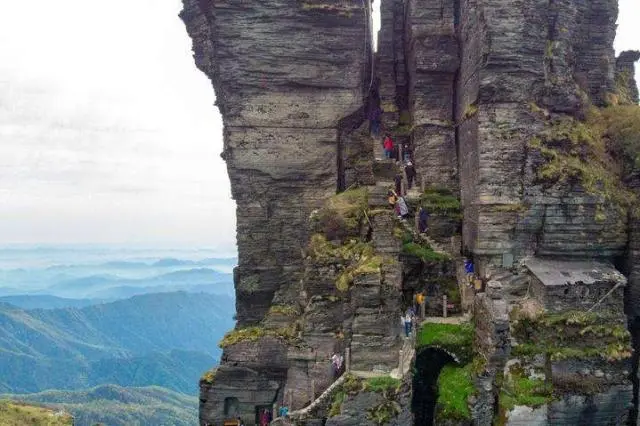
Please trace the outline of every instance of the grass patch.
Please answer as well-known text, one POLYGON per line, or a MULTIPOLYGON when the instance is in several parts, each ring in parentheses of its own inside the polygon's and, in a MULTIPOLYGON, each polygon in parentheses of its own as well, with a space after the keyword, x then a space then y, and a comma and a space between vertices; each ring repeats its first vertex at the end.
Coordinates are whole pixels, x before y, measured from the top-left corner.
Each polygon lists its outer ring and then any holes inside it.
POLYGON ((213 369, 207 371, 201 376, 200 381, 205 383, 212 384, 214 383, 215 377, 217 372, 217 368, 213 368, 213 369))
POLYGON ((444 366, 438 379, 438 392, 437 407, 438 411, 436 415, 439 420, 471 420, 471 413, 468 404, 468 398, 475 393, 475 389, 472 378, 472 363, 462 367, 449 364, 444 366))
POLYGON ((624 324, 619 317, 600 313, 577 311, 571 311, 555 314, 545 314, 535 317, 519 315, 515 310, 511 318, 512 335, 522 342, 511 349, 514 356, 529 356, 541 354, 548 356, 551 360, 580 359, 598 358, 613 361, 625 359, 631 356, 630 335, 624 324))
POLYGON ((411 242, 403 243, 402 250, 403 253, 418 257, 425 262, 441 262, 446 261, 451 259, 447 254, 437 252, 433 250, 430 246, 426 245, 422 245, 417 243, 411 242))
POLYGON ((440 347, 456 355, 462 363, 471 361, 473 339, 474 335, 474 327, 470 324, 449 324, 425 323, 418 332, 416 345, 418 348, 428 346, 435 346, 440 347))
POLYGON ((399 379, 395 379, 389 376, 383 376, 379 377, 370 378, 365 380, 363 386, 363 390, 368 391, 386 394, 397 391, 401 385, 401 381, 399 379))
POLYGON ((462 121, 467 120, 476 115, 478 111, 478 107, 477 105, 472 103, 466 106, 464 112, 463 111, 462 121))
POLYGON ((317 232, 324 234, 330 240, 343 240, 349 236, 359 235, 361 223, 366 216, 366 212, 368 208, 368 191, 364 188, 355 188, 342 192, 331 197, 326 201, 324 206, 312 215, 312 223, 317 232))
POLYGON ((0 424, 4 426, 47 425, 48 426, 69 426, 73 425, 73 418, 70 414, 42 407, 11 401, 2 400, 0 403, 0 424))
POLYGON ((321 234, 315 234, 311 237, 307 252, 310 256, 316 260, 335 263, 341 263, 343 266, 335 282, 336 288, 343 292, 348 290, 356 276, 372 273, 379 273, 383 262, 382 256, 376 254, 372 244, 362 242, 354 238, 347 241, 341 244, 335 244, 329 241, 321 234))
POLYGON ((296 324, 285 327, 276 329, 269 329, 259 326, 252 326, 233 330, 227 333, 219 343, 219 348, 225 348, 232 345, 243 342, 254 342, 264 337, 273 337, 288 341, 294 341, 298 336, 298 329, 296 324))
POLYGON ((287 316, 296 316, 300 314, 299 310, 295 307, 290 305, 272 305, 269 309, 268 314, 277 314, 287 316))
POLYGON ((501 390, 499 401, 501 408, 508 411, 518 405, 532 407, 538 407, 553 401, 553 387, 541 379, 527 377, 524 372, 517 368, 512 368, 509 375, 506 377, 501 390))
POLYGON ((638 200, 634 193, 623 185, 623 170, 632 170, 640 166, 640 107, 628 105, 599 109, 593 107, 588 110, 584 122, 570 117, 564 117, 548 122, 545 130, 529 141, 529 147, 538 151, 543 159, 543 164, 537 168, 537 177, 540 182, 548 184, 562 183, 567 184, 577 183, 589 194, 600 197, 606 202, 614 203, 621 214, 638 200))
POLYGON ((328 417, 336 416, 341 414, 342 405, 347 395, 344 390, 339 389, 333 396, 332 402, 329 410, 328 417))
POLYGON ((369 410, 368 409, 367 418, 373 422, 378 425, 385 425, 389 423, 393 418, 397 416, 401 409, 400 405, 396 401, 388 400, 381 403, 369 410))
POLYGON ((462 220, 462 210, 460 201, 458 197, 454 195, 452 191, 448 189, 439 187, 426 188, 420 199, 421 206, 426 209, 430 213, 435 213, 447 216, 457 220, 462 220))

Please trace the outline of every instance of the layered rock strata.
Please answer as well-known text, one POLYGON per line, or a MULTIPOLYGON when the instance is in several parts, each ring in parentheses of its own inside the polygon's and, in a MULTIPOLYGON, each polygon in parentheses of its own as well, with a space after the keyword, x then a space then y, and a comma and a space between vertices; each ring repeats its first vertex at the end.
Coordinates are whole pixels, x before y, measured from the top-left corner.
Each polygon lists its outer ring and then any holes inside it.
MULTIPOLYGON (((308 241, 308 219, 311 212, 343 183, 354 179, 351 170, 358 167, 347 162, 354 156, 341 146, 346 132, 359 128, 362 122, 364 100, 371 78, 370 5, 366 2, 280 0, 264 2, 185 0, 181 16, 193 41, 195 64, 212 80, 224 125, 224 158, 227 163, 233 197, 237 204, 237 236, 239 263, 235 273, 237 319, 238 327, 255 326, 262 322, 272 305, 288 306, 297 303, 305 268, 302 254, 308 241)), ((225 350, 214 386, 204 383, 202 390, 201 420, 203 424, 223 419, 225 397, 238 398, 242 413, 253 413, 255 406, 271 406, 283 394, 285 382, 291 379, 286 346, 278 339, 265 339, 256 342, 230 346, 225 350)))
MULTIPOLYGON (((283 403, 295 409, 306 405, 332 382, 327 362, 332 353, 350 349, 352 369, 388 371, 398 363, 398 318, 416 290, 426 288, 438 300, 455 277, 454 263, 419 261, 417 255, 397 257, 408 246, 386 206, 385 190, 399 170, 390 162, 373 162, 379 142, 368 135, 364 112, 379 103, 383 128, 409 147, 422 189, 442 191, 448 204, 459 193, 463 215, 461 247, 456 220, 433 221, 428 233, 440 243, 453 240, 451 254, 472 256, 487 291, 475 298, 476 332, 475 353, 486 361, 475 377, 476 399, 469 403, 474 425, 489 425, 496 416, 509 424, 558 424, 583 424, 587 412, 593 424, 621 424, 624 416, 615 417, 631 400, 638 406, 637 351, 629 366, 628 337, 623 330, 622 287, 634 346, 640 350, 640 322, 635 301, 639 292, 637 227, 632 200, 638 195, 637 172, 626 176, 593 121, 599 107, 639 101, 633 71, 638 52, 623 52, 617 59, 612 48, 618 1, 396 0, 381 0, 382 25, 375 70, 370 47, 371 13, 369 1, 322 0, 253 2, 185 0, 181 15, 194 42, 196 65, 212 79, 224 123, 224 153, 238 210, 239 264, 235 272, 238 327, 228 338, 220 368, 211 382, 201 382, 201 424, 220 422, 234 405, 249 420, 257 409, 283 403), (596 265, 614 262, 630 277, 626 286, 599 280, 596 286, 571 285, 549 288, 522 264, 546 261, 549 257, 566 259, 578 276, 596 265), (344 235, 336 235, 331 213, 345 207, 331 196, 354 186, 370 186, 364 212, 344 235), (572 310, 585 311, 586 304, 607 308, 608 316, 584 316, 577 325, 563 316, 572 310), (522 382, 535 385, 537 394, 512 398, 522 382), (609 360, 595 353, 599 337, 607 339, 609 360), (535 304, 534 316, 513 316, 524 310, 522 298, 535 304), (559 327, 570 334, 568 340, 550 338, 549 333, 559 327), (308 226, 318 207, 325 227, 308 226), (521 406, 528 396, 538 397, 532 407, 521 406), (560 346, 558 352, 545 351, 544 344, 560 346), (602 336, 598 324, 616 331, 602 336), (633 390, 625 374, 634 371, 633 390)), ((332 424, 350 424, 357 416, 331 419, 332 424)), ((438 313, 437 300, 427 311, 438 313)))

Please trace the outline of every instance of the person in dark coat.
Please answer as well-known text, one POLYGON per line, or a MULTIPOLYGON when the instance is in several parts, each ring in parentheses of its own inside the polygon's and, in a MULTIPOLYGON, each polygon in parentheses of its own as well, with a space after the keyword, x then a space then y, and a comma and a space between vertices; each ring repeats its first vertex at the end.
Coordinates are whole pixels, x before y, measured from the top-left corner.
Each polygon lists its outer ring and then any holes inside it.
POLYGON ((419 232, 424 234, 427 230, 428 226, 428 219, 429 215, 427 210, 423 207, 421 207, 419 213, 418 224, 419 232))
POLYGON ((396 174, 394 178, 395 188, 395 190, 396 194, 404 195, 402 193, 402 175, 400 174, 396 174))
POLYGON ((373 136, 378 137, 380 133, 380 126, 381 110, 379 106, 375 105, 371 108, 369 114, 370 128, 370 132, 373 136))
POLYGON ((407 177, 407 188, 410 189, 412 188, 415 178, 416 174, 416 170, 411 161, 409 161, 406 166, 405 168, 405 172, 407 177))

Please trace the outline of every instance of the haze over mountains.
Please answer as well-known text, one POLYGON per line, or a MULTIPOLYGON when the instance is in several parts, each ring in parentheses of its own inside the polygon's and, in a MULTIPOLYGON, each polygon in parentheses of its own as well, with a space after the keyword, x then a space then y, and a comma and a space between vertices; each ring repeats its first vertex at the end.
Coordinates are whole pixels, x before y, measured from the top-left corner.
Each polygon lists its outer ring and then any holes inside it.
POLYGON ((108 424, 126 424, 130 420, 145 425, 158 424, 158 410, 165 412, 165 424, 192 424, 196 414, 198 377, 217 363, 221 352, 216 344, 234 324, 235 305, 231 272, 236 259, 211 257, 204 253, 164 253, 156 258, 151 253, 123 251, 116 254, 63 250, 64 255, 52 249, 50 262, 46 262, 46 249, 14 251, 0 248, 0 392, 22 400, 62 404, 80 419, 80 425, 102 421, 108 424), (155 385, 154 391, 139 395, 140 389, 155 385), (101 405, 109 408, 98 415, 101 405))

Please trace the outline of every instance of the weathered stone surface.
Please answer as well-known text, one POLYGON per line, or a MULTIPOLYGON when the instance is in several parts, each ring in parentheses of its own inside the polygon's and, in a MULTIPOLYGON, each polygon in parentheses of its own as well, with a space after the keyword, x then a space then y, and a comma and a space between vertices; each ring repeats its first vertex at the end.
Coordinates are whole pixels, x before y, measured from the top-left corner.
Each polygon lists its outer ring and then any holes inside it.
MULTIPOLYGON (((371 18, 369 2, 329 0, 276 0, 265 2, 183 0, 185 8, 181 15, 194 42, 195 63, 212 80, 225 125, 224 153, 239 214, 237 220, 239 264, 235 271, 238 328, 255 324, 273 331, 290 326, 299 334, 294 343, 270 337, 227 347, 214 383, 201 383, 201 424, 219 422, 224 416, 224 398, 237 397, 246 422, 251 424, 256 406, 287 402, 291 410, 304 406, 331 383, 330 356, 351 349, 353 369, 394 368, 401 343, 399 315, 411 301, 412 292, 425 286, 435 301, 454 280, 454 266, 402 263, 396 258, 401 249, 393 213, 386 209, 386 190, 398 169, 394 162, 372 164, 379 142, 370 138, 364 116, 369 106, 381 104, 383 130, 393 132, 397 143, 408 143, 418 174, 416 183, 444 187, 460 194, 463 209, 462 244, 475 261, 477 271, 490 280, 486 294, 478 295, 474 304, 476 331, 475 349, 487 360, 485 371, 474 380, 479 391, 472 406, 476 425, 491 424, 502 371, 511 353, 509 310, 514 300, 533 295, 552 312, 591 306, 616 284, 596 279, 588 294, 572 292, 586 285, 548 286, 542 280, 520 280, 517 264, 531 256, 602 261, 628 259, 627 312, 635 348, 640 347, 640 314, 635 303, 640 286, 638 221, 575 181, 541 182, 538 173, 546 159, 531 143, 554 117, 583 117, 589 104, 604 105, 622 90, 638 102, 633 70, 638 52, 625 52, 615 59, 612 45, 617 14, 617 0, 570 1, 472 0, 382 0, 380 42, 374 70, 370 44, 371 18), (346 290, 335 282, 352 265, 345 259, 313 259, 307 253, 310 214, 331 195, 354 185, 371 185, 369 208, 376 211, 352 233, 384 258, 379 271, 357 274, 346 290), (269 313, 274 304, 301 314, 269 313), (496 264, 515 269, 493 276, 496 264)), ((579 368, 596 370, 601 391, 587 398, 563 389, 562 399, 537 410, 517 409, 509 413, 508 424, 616 424, 632 393, 618 364, 598 365, 591 358, 585 363, 551 363, 550 379, 560 388, 579 376, 579 368)), ((364 412, 380 401, 372 394, 347 402, 342 414, 329 420, 328 425, 369 424, 364 412)), ((621 314, 622 285, 601 306, 621 314)), ((457 230, 445 222, 438 231, 438 243, 446 242, 457 230)), ((412 421, 404 405, 404 417, 390 421, 399 425, 412 421)), ((435 315, 438 302, 428 310, 435 315)))
POLYGON ((628 99, 619 99, 622 101, 626 101, 637 104, 639 101, 638 88, 635 76, 635 64, 640 58, 640 51, 623 51, 616 59, 616 89, 625 91, 627 95, 628 99))
POLYGON ((527 260, 525 264, 533 275, 532 286, 532 294, 548 311, 557 312, 568 310, 591 310, 622 314, 623 310, 623 294, 627 279, 611 265, 592 261, 570 261, 544 260, 535 258, 527 260))

